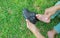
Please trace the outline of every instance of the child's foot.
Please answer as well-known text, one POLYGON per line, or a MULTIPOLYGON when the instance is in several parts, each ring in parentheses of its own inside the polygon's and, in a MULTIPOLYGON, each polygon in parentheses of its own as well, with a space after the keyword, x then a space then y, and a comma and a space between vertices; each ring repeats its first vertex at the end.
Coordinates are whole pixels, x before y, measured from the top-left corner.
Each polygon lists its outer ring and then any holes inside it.
POLYGON ((54 38, 54 37, 56 33, 53 29, 52 31, 48 31, 48 38, 54 38))
POLYGON ((50 22, 50 18, 49 20, 46 15, 38 14, 36 15, 37 19, 39 19, 41 21, 48 23, 50 22))

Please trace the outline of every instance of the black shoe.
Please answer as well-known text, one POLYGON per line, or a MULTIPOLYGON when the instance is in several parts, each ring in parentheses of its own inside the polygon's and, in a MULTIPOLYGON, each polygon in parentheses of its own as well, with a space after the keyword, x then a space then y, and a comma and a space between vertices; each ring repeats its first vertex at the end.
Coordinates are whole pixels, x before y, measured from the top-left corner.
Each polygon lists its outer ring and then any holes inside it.
POLYGON ((24 9, 23 12, 24 17, 30 21, 30 22, 34 24, 38 21, 36 17, 36 13, 32 12, 28 11, 30 10, 24 9))

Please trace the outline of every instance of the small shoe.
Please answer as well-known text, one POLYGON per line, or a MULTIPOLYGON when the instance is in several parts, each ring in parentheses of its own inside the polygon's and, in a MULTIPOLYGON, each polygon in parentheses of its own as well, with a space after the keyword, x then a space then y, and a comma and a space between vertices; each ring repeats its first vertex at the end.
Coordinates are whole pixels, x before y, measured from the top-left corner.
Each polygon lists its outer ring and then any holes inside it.
POLYGON ((24 9, 23 12, 23 16, 24 14, 25 19, 27 19, 32 23, 34 24, 38 21, 36 17, 36 13, 32 12, 31 13, 28 9, 24 9))

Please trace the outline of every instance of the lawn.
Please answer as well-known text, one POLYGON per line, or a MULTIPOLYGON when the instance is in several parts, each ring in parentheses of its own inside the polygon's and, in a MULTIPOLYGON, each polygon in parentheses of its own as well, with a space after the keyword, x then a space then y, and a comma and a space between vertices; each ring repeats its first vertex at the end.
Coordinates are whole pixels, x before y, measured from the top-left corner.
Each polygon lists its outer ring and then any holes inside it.
MULTIPOLYGON (((25 19, 24 18, 22 12, 23 8, 26 8, 30 10, 31 11, 33 11, 40 14, 43 14, 45 9, 50 7, 54 5, 55 5, 55 3, 59 0, 0 0, 0 38, 36 38, 32 32, 27 28, 25 19)), ((36 26, 46 38, 47 38, 47 32, 55 26, 60 20, 58 18, 54 18, 56 19, 50 21, 52 22, 48 24, 41 22, 42 21, 37 22, 36 26)), ((56 36, 56 38, 60 38, 60 34, 56 36)))

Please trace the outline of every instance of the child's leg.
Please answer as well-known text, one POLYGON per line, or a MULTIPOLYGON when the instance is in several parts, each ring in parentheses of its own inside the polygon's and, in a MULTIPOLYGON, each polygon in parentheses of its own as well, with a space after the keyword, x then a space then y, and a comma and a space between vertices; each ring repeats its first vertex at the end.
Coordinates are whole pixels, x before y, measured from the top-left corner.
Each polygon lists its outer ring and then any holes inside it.
MULTIPOLYGON (((56 33, 60 33, 60 23, 54 27, 53 30, 49 31, 48 32, 48 37, 50 38, 54 38, 54 37, 56 33)), ((60 10, 58 10, 55 14, 51 16, 51 19, 53 19, 57 16, 60 17, 59 14, 60 16, 60 10)), ((60 4, 60 0, 58 3, 55 4, 58 5, 60 4)))
MULTIPOLYGON (((58 12, 57 10, 55 14, 51 16, 51 19, 53 19, 57 16, 60 17, 59 13, 60 15, 60 10, 58 10, 58 12)), ((58 1, 55 5, 55 6, 60 4, 60 1, 58 1)))
POLYGON ((54 27, 54 29, 59 35, 60 31, 60 23, 58 24, 54 27))
MULTIPOLYGON (((55 29, 57 33, 60 33, 60 23, 54 27, 54 31, 55 29)), ((60 10, 58 10, 55 14, 51 16, 51 19, 55 18, 57 15, 59 18, 60 14, 60 10)), ((59 5, 60 3, 60 1, 59 1, 54 5, 59 5)))
POLYGON ((56 25, 53 29, 54 30, 48 31, 48 37, 50 38, 54 38, 55 34, 59 34, 60 32, 60 23, 56 25))

